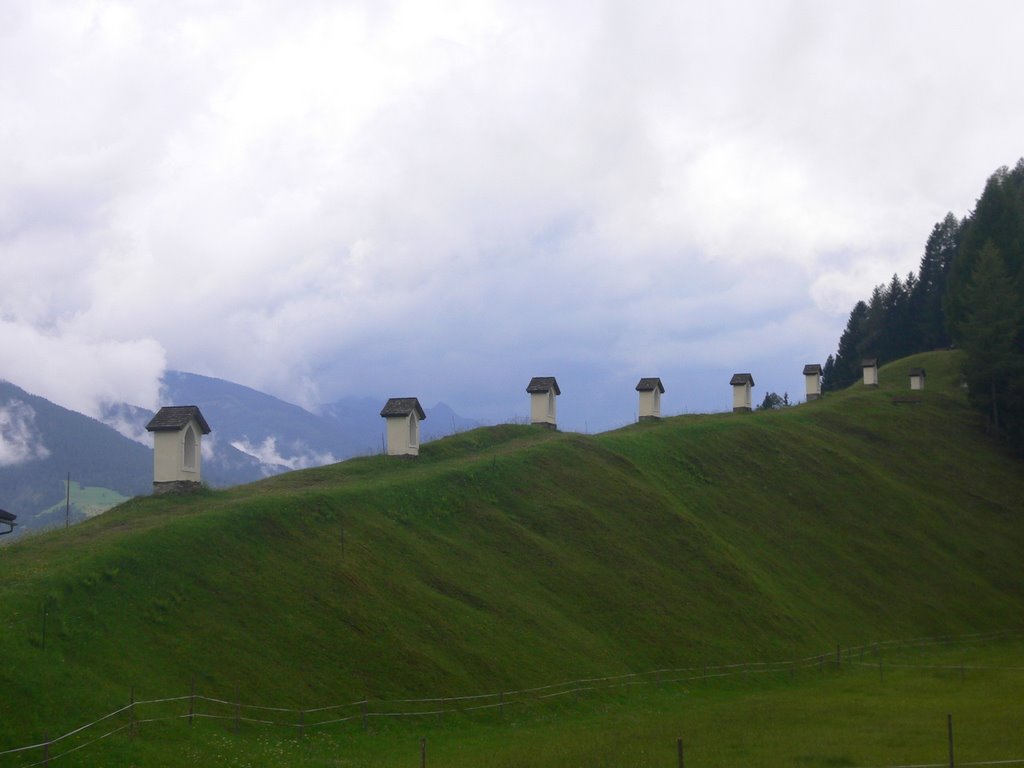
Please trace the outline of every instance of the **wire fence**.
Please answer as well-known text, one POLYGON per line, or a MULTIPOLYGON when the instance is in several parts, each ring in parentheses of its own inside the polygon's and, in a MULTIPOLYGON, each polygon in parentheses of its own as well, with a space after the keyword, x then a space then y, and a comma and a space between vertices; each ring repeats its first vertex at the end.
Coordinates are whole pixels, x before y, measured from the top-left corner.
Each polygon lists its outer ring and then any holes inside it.
MULTIPOLYGON (((232 699, 196 693, 194 677, 189 695, 136 700, 132 690, 129 703, 60 735, 23 746, 0 750, 0 758, 28 758, 34 762, 20 764, 25 768, 44 766, 122 732, 133 738, 142 725, 165 722, 206 720, 227 723, 236 734, 242 724, 277 727, 303 735, 306 731, 355 721, 366 731, 374 719, 441 717, 483 711, 525 706, 595 691, 609 691, 633 687, 719 680, 738 676, 769 675, 815 669, 822 671, 847 666, 913 670, 958 671, 962 677, 968 671, 1024 672, 1024 666, 1008 666, 894 663, 883 659, 886 648, 917 649, 954 643, 977 643, 1021 639, 1024 633, 1012 631, 882 641, 856 646, 836 646, 835 651, 786 660, 742 662, 669 667, 642 672, 583 678, 525 688, 466 695, 392 699, 364 699, 319 707, 300 708, 244 703, 238 694, 232 699), (80 736, 80 744, 71 742, 80 736)), ((976 762, 960 762, 960 766, 1024 765, 1024 758, 976 762)), ((860 767, 865 768, 947 768, 952 762, 939 763, 860 767)))

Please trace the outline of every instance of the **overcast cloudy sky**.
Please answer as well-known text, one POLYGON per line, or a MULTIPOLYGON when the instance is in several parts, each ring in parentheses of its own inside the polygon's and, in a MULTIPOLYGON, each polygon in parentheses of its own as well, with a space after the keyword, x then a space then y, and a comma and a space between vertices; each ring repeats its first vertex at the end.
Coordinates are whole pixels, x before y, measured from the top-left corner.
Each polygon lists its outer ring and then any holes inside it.
POLYGON ((873 285, 916 268, 930 228, 948 212, 969 213, 989 174, 1024 155, 1024 69, 1019 62, 1024 3, 861 0, 790 2, 380 2, 0 2, 0 377, 76 410, 94 413, 102 399, 155 407, 164 367, 228 378, 309 407, 348 395, 417 395, 427 405, 443 400, 462 414, 493 422, 528 413, 525 385, 533 375, 556 375, 561 386, 560 427, 593 431, 632 421, 638 377, 662 376, 665 412, 725 410, 731 406, 728 378, 736 370, 754 373, 757 400, 768 390, 802 395, 801 367, 832 353, 850 309, 873 285))

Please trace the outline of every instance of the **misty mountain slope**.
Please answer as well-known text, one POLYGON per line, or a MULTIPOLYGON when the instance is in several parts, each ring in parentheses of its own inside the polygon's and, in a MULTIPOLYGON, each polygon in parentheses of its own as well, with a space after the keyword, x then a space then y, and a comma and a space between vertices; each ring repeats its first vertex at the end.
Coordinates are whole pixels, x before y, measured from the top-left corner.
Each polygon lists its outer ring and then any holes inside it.
POLYGON ((778 411, 676 417, 591 436, 513 425, 477 429, 427 444, 416 461, 376 456, 271 477, 246 486, 176 498, 137 498, 77 527, 16 544, 4 551, 6 578, 0 585, 0 668, 11 714, 0 721, 0 743, 22 743, 38 730, 76 724, 81 712, 104 712, 134 685, 159 695, 177 695, 194 673, 204 692, 309 708, 370 697, 394 698, 506 690, 589 676, 750 659, 785 659, 885 638, 931 636, 1020 628, 1024 605, 1020 566, 1024 553, 1024 476, 1020 464, 988 442, 958 383, 954 354, 936 352, 884 366, 879 389, 855 386, 816 402, 778 411), (928 367, 928 389, 911 395, 905 378, 907 365, 928 367), (40 654, 37 609, 46 600, 54 634, 40 654))
MULTIPOLYGON (((152 481, 152 451, 124 437, 108 425, 35 396, 8 382, 0 381, 0 506, 18 515, 19 532, 59 522, 38 518, 38 512, 65 500, 65 482, 68 474, 79 485, 111 489, 125 496, 149 493, 152 481)), ((60 523, 64 516, 61 509, 60 523)))

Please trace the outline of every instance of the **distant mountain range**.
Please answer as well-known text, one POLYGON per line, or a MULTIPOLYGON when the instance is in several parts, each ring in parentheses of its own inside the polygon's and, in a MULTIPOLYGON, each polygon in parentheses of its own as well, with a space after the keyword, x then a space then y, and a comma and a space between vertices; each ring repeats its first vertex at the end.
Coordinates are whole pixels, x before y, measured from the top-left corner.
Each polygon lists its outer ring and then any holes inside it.
MULTIPOLYGON (((152 440, 144 428, 154 414, 150 410, 126 403, 107 404, 98 420, 64 408, 0 380, 0 507, 18 515, 16 533, 63 524, 65 518, 66 480, 70 472, 72 482, 71 519, 77 521, 96 509, 96 503, 79 500, 76 483, 86 489, 106 489, 124 497, 150 493, 152 480, 152 440)), ((369 398, 349 398, 322 405, 318 414, 251 388, 225 380, 177 371, 166 371, 160 398, 164 404, 198 405, 213 430, 203 441, 203 480, 213 488, 244 483, 286 471, 337 462, 353 456, 379 453, 383 446, 383 423, 379 415, 383 402, 369 398)), ((477 422, 460 416, 442 402, 427 410, 422 434, 425 441, 481 425, 477 422)))

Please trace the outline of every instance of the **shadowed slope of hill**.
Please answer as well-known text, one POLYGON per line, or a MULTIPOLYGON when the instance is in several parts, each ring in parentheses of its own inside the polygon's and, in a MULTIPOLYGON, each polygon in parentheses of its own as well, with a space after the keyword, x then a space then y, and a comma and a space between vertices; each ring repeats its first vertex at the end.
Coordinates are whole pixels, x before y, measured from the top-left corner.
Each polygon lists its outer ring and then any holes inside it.
POLYGON ((472 693, 706 661, 778 658, 886 637, 1019 628, 1024 600, 1019 568, 1024 549, 1024 476, 1021 465, 988 445, 955 380, 955 356, 932 352, 883 367, 881 388, 854 387, 820 401, 781 411, 677 417, 589 437, 510 425, 479 429, 425 445, 418 461, 370 457, 279 476, 243 487, 182 498, 137 498, 84 525, 4 547, 0 605, 0 681, 10 712, 0 723, 0 743, 12 743, 122 703, 132 687, 154 694, 182 691, 192 673, 208 692, 241 690, 246 699, 310 708, 364 697, 472 693), (909 396, 905 372, 913 364, 928 368, 928 390, 909 396), (44 650, 40 630, 44 605, 49 623, 44 650))

